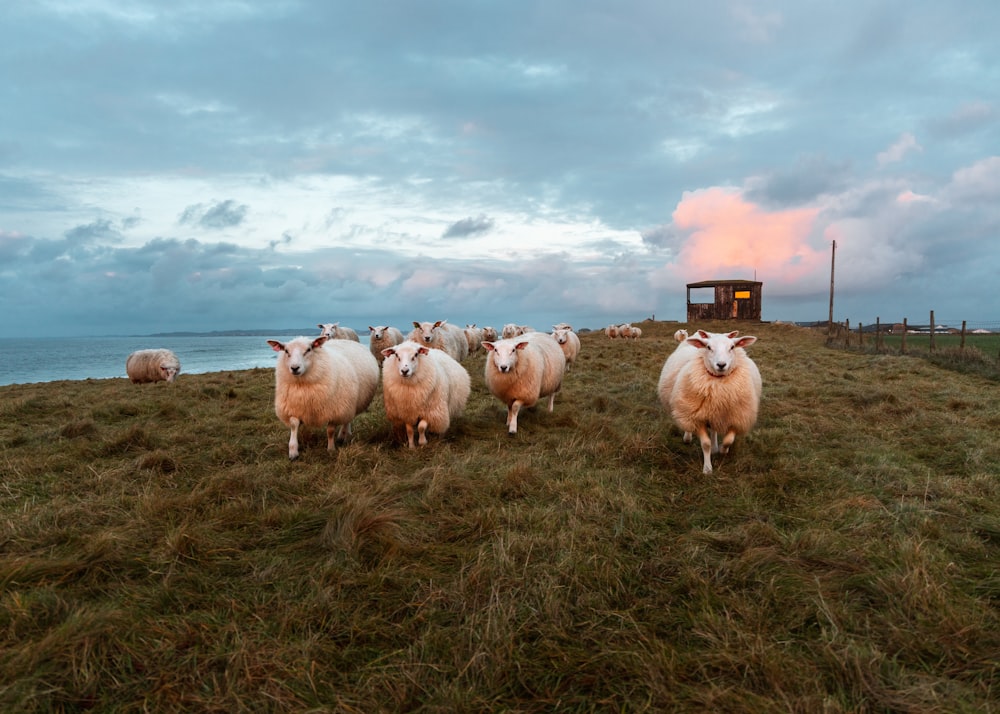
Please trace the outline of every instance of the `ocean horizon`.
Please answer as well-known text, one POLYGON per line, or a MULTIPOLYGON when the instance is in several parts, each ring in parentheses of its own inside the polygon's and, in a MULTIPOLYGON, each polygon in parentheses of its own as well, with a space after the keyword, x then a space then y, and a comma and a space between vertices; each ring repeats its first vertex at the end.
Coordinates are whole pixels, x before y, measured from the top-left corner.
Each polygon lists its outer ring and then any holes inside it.
MULTIPOLYGON (((316 336, 319 332, 314 328, 300 331, 286 329, 265 332, 252 330, 203 333, 164 333, 140 336, 0 338, 0 386, 69 380, 126 378, 125 362, 129 354, 138 349, 159 348, 171 349, 177 356, 181 364, 180 380, 186 374, 192 374, 274 367, 277 355, 267 343, 267 339, 288 339, 299 335, 316 336)), ((359 331, 360 342, 367 346, 370 338, 359 331)))

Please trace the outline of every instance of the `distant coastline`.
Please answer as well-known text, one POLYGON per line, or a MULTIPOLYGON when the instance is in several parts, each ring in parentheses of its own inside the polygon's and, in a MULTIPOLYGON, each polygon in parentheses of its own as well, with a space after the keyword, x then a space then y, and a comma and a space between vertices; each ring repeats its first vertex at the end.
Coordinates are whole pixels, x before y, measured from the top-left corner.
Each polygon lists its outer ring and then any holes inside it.
POLYGON ((280 335, 285 336, 294 336, 318 334, 317 328, 284 328, 267 330, 259 329, 204 331, 182 331, 153 333, 143 336, 150 337, 222 337, 235 336, 239 337, 280 335))

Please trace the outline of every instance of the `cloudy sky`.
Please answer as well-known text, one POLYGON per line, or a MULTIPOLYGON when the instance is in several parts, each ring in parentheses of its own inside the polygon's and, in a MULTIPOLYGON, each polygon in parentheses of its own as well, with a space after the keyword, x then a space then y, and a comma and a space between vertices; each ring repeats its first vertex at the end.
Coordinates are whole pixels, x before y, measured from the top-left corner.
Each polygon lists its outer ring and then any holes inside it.
POLYGON ((602 326, 626 320, 685 319, 686 283, 717 279, 756 279, 762 282, 765 320, 826 320, 829 309, 831 246, 836 241, 835 320, 927 322, 1000 322, 1000 4, 994 0, 842 0, 836 3, 795 0, 617 0, 328 2, 321 0, 35 0, 0 6, 0 336, 131 334, 163 331, 295 327, 338 321, 355 328, 444 318, 454 323, 602 326))

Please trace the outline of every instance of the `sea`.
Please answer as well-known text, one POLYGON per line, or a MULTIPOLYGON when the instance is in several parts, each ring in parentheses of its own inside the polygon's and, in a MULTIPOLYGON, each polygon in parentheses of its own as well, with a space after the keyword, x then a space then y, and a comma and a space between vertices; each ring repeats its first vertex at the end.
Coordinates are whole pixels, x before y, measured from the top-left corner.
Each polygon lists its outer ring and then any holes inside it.
MULTIPOLYGON (((289 340, 293 335, 213 335, 10 338, 0 338, 0 385, 22 384, 68 380, 126 378, 125 362, 129 354, 137 349, 168 348, 176 354, 181 364, 180 380, 186 374, 253 369, 258 367, 271 368, 275 366, 277 355, 267 343, 267 339, 289 340)), ((368 334, 359 334, 362 344, 368 345, 368 334)), ((310 336, 317 333, 305 332, 310 336)))

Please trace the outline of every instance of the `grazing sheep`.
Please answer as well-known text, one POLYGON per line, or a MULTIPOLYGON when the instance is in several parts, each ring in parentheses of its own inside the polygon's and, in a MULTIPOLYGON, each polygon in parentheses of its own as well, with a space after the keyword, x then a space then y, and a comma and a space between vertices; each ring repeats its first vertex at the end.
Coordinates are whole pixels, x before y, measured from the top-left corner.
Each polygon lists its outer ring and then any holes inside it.
POLYGON ((369 338, 369 348, 371 352, 375 357, 380 366, 384 359, 382 351, 386 348, 397 345, 404 341, 404 337, 399 329, 391 326, 369 326, 370 335, 369 338))
POLYGON ((489 341, 493 341, 497 340, 499 336, 495 328, 491 326, 485 326, 483 329, 483 333, 482 340, 489 341))
POLYGON ((579 354, 581 345, 578 335, 568 326, 563 328, 557 325, 553 327, 552 335, 559 345, 564 354, 566 363, 567 372, 579 354))
POLYGON ((474 354, 481 349, 481 343, 483 340, 483 328, 479 328, 474 324, 467 324, 464 333, 467 341, 469 354, 474 354))
POLYGON ((275 376, 275 412, 279 419, 291 429, 288 454, 292 461, 299 456, 298 431, 300 425, 315 426, 326 426, 329 452, 335 449, 335 430, 337 439, 345 440, 351 436, 351 421, 367 409, 378 387, 379 369, 377 361, 367 348, 350 340, 330 340, 322 335, 316 338, 298 337, 284 344, 276 340, 266 341, 278 354, 275 376))
POLYGON ((703 451, 703 474, 712 473, 711 453, 727 453, 737 435, 748 434, 756 422, 762 390, 762 380, 757 366, 744 350, 758 340, 753 336, 737 336, 733 334, 711 334, 707 338, 700 330, 697 335, 687 339, 684 345, 692 345, 697 351, 695 356, 686 360, 677 375, 669 399, 669 406, 673 419, 686 435, 697 434, 703 451), (718 434, 724 434, 720 450, 718 434))
POLYGON ((405 425, 409 448, 414 449, 414 429, 418 434, 418 443, 422 446, 427 443, 426 431, 444 435, 452 420, 463 413, 471 390, 471 377, 462 365, 442 350, 430 348, 413 341, 407 340, 397 345, 383 350, 384 360, 382 367, 384 404, 387 419, 397 428, 405 425))
POLYGON ((565 356, 554 338, 546 333, 532 332, 518 337, 483 343, 483 347, 489 351, 485 365, 485 381, 490 392, 508 406, 507 421, 508 433, 513 436, 517 431, 517 417, 521 407, 533 407, 542 397, 549 396, 549 411, 553 411, 555 394, 560 390, 566 364, 565 356))
POLYGON ((329 339, 350 340, 356 342, 360 342, 359 336, 352 328, 340 326, 338 321, 337 323, 321 323, 317 325, 321 330, 321 335, 325 336, 329 339))
POLYGON ((179 359, 172 351, 162 348, 139 350, 131 353, 126 359, 126 373, 132 383, 145 383, 162 381, 173 382, 181 369, 179 359))
POLYGON ((432 348, 443 350, 457 361, 461 362, 469 355, 468 344, 464 332, 455 325, 448 324, 446 320, 440 320, 434 323, 413 321, 414 328, 406 338, 432 348))

